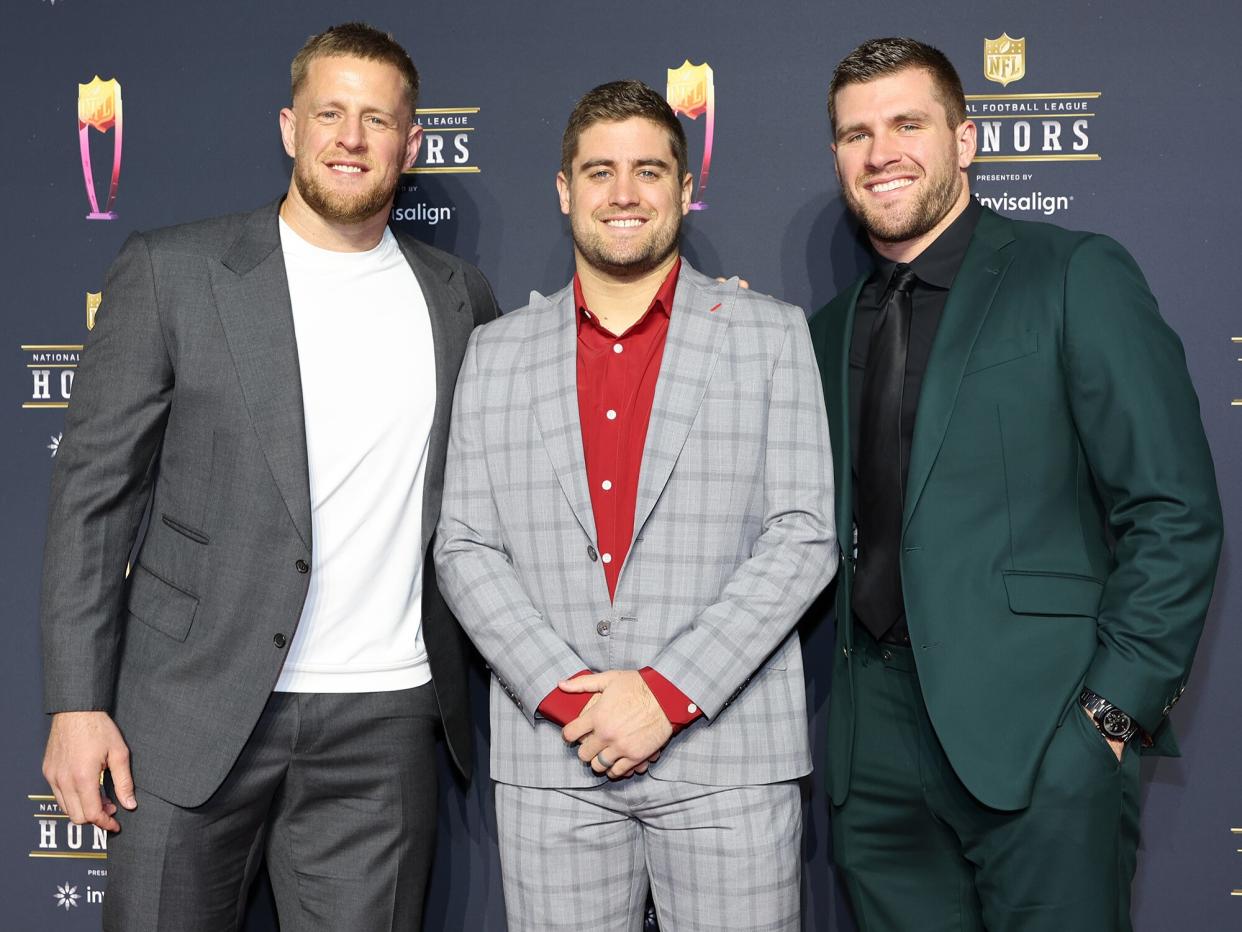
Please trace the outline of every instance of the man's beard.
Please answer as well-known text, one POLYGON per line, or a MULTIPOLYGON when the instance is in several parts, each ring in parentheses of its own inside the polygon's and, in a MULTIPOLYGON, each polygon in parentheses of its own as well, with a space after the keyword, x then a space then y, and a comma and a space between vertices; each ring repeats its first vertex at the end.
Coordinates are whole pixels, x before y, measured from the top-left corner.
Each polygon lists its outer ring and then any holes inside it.
POLYGON ((842 184, 842 191, 848 207, 873 240, 886 243, 901 243, 920 237, 932 230, 950 211, 960 195, 961 185, 959 174, 955 169, 943 172, 925 173, 922 178, 923 189, 918 198, 903 211, 890 211, 866 205, 856 193, 852 185, 842 184))
POLYGON ((588 218, 586 228, 580 230, 571 215, 571 231, 575 247, 591 267, 618 278, 636 278, 659 267, 678 247, 682 218, 677 215, 666 229, 660 230, 645 241, 619 245, 608 242, 594 227, 595 219, 588 218))
POLYGON ((296 159, 294 169, 294 178, 303 201, 316 213, 325 219, 339 224, 355 224, 369 219, 385 210, 394 197, 397 185, 397 178, 388 186, 379 184, 366 191, 352 195, 342 195, 327 188, 313 174, 314 163, 296 159))

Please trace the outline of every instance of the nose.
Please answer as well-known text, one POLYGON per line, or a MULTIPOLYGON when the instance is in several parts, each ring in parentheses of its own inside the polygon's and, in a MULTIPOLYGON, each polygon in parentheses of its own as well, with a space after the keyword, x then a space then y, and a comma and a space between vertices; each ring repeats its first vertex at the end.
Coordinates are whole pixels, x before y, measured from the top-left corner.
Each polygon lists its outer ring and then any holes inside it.
POLYGON ((361 117, 357 114, 345 116, 338 125, 336 144, 347 151, 356 152, 365 148, 366 140, 361 117))
POLYGON ((639 202, 637 182, 629 173, 623 171, 617 173, 610 190, 610 205, 620 207, 633 206, 639 202))
POLYGON ((903 154, 896 140, 885 133, 879 133, 871 137, 866 154, 867 168, 872 171, 878 170, 902 160, 903 154))

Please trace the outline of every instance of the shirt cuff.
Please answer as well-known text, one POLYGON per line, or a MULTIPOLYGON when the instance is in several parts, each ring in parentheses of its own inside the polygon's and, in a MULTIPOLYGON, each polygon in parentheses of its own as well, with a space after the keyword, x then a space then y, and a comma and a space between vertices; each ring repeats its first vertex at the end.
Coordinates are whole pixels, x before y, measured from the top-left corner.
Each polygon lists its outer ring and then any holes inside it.
MULTIPOLYGON (((538 706, 537 713, 544 718, 562 727, 578 717, 594 693, 572 693, 566 692, 557 687, 550 692, 538 706)), ((574 674, 568 679, 574 679, 592 673, 588 668, 574 674)))
POLYGON ((672 725, 674 735, 704 715, 696 704, 661 674, 651 667, 644 667, 639 672, 647 686, 659 704, 662 710, 672 725))

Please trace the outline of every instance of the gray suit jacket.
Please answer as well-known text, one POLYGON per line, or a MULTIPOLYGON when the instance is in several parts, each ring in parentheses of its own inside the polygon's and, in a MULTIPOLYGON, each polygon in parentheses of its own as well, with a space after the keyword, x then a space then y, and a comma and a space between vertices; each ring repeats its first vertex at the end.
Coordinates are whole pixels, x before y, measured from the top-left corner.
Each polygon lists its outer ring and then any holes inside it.
POLYGON ((506 316, 474 333, 463 364, 455 404, 436 560, 445 597, 493 670, 491 776, 498 781, 530 786, 585 786, 601 782, 561 740, 559 728, 534 714, 559 679, 586 667, 596 671, 653 666, 699 705, 706 716, 673 740, 650 776, 711 785, 758 784, 795 778, 810 771, 801 653, 794 625, 813 597, 827 584, 836 567, 831 456, 823 400, 803 312, 793 306, 701 276, 683 260, 642 462, 632 547, 610 602, 602 564, 587 555, 596 538, 584 463, 576 390, 576 325, 572 286, 506 316))
MULTIPOLYGON (((82 356, 53 477, 42 598, 45 710, 109 710, 130 745, 136 784, 181 806, 198 806, 219 786, 251 731, 280 673, 306 597, 312 540, 306 444, 295 332, 278 227, 279 200, 256 211, 131 236, 108 274, 101 310, 82 356), (147 507, 150 521, 127 580, 124 571, 147 507)), ((424 549, 438 520, 449 418, 457 373, 470 330, 497 314, 492 292, 478 269, 397 232, 398 241, 427 298, 435 347, 437 394, 423 501, 424 549)), ((429 558, 423 610, 425 640, 449 743, 461 771, 469 772, 471 736, 461 633, 442 602, 429 558)))

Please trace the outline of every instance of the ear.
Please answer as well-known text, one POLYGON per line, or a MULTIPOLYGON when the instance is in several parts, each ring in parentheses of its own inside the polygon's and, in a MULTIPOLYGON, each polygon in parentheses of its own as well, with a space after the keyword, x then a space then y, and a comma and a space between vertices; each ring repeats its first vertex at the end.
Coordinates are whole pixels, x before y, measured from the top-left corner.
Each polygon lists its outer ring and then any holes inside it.
POLYGON ((570 187, 569 182, 563 172, 558 172, 556 178, 556 183, 559 199, 561 212, 567 216, 570 212, 570 187))
POLYGON ((959 168, 964 170, 970 166, 975 156, 977 148, 977 128, 973 121, 967 119, 956 130, 959 168))
POLYGON ((403 165, 403 171, 412 168, 416 160, 423 138, 423 128, 414 120, 407 131, 406 146, 406 154, 403 165))
POLYGON ((681 191, 681 203, 683 216, 688 214, 692 200, 694 177, 692 173, 687 172, 682 180, 681 191))
POLYGON ((286 107, 279 112, 279 122, 283 145, 287 155, 291 158, 295 157, 296 116, 292 108, 286 107))

